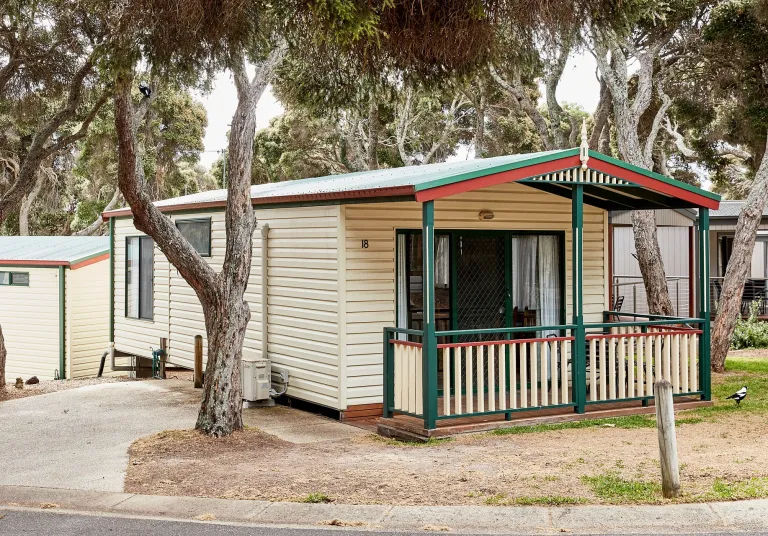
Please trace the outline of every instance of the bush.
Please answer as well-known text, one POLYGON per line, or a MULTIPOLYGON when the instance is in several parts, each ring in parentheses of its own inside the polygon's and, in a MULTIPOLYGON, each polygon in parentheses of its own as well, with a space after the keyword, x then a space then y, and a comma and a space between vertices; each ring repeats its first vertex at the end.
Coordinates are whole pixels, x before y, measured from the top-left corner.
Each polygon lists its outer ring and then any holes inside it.
POLYGON ((731 348, 735 350, 751 348, 768 348, 768 322, 759 321, 757 317, 760 304, 757 300, 751 303, 749 318, 745 320, 740 318, 737 323, 731 338, 731 348))

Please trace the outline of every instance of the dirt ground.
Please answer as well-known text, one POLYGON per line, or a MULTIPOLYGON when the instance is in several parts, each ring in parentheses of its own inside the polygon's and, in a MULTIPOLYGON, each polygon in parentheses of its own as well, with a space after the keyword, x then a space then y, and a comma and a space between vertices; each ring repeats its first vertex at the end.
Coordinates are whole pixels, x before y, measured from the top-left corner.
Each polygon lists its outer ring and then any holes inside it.
POLYGON ((22 398, 87 386, 104 383, 110 383, 130 381, 136 381, 124 376, 119 376, 115 377, 89 378, 70 380, 56 380, 40 381, 40 383, 31 385, 24 385, 22 389, 17 389, 14 382, 7 383, 5 391, 0 390, 0 401, 22 398))
MULTIPOLYGON (((481 505, 663 502, 658 485, 660 477, 657 432, 652 422, 631 428, 633 421, 618 421, 589 428, 557 429, 510 435, 485 434, 460 436, 453 440, 417 445, 386 440, 372 434, 350 439, 309 444, 292 444, 252 428, 223 439, 212 439, 190 431, 167 431, 135 442, 130 450, 130 461, 126 479, 126 491, 134 493, 290 501, 415 505, 481 505)), ((741 355, 730 363, 733 370, 713 378, 716 407, 678 413, 677 436, 684 501, 719 500, 768 496, 768 360, 741 355), (744 383, 754 386, 747 403, 738 408, 725 397, 744 383)))
MULTIPOLYGON (((501 436, 463 436, 451 441, 423 446, 401 445, 370 435, 356 440, 296 446, 255 430, 246 430, 226 439, 213 440, 191 431, 167 432, 136 442, 130 451, 131 461, 126 481, 126 491, 135 493, 274 500, 300 500, 312 493, 321 494, 338 503, 428 505, 488 504, 496 500, 566 497, 579 502, 604 502, 581 477, 615 475, 630 481, 659 479, 657 433, 655 429, 623 429, 603 427, 501 436)), ((768 477, 768 429, 763 418, 747 416, 722 422, 684 424, 677 428, 683 487, 690 500, 707 494, 716 478, 733 483, 756 477, 768 477)))

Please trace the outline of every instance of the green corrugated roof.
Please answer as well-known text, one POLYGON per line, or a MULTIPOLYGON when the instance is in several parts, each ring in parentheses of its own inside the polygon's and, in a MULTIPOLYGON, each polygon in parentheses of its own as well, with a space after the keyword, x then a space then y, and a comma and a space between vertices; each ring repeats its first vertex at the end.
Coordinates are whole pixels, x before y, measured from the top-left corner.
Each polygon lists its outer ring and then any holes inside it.
POLYGON ((0 266, 5 261, 11 261, 16 262, 27 261, 33 264, 37 262, 55 262, 71 264, 102 254, 109 253, 109 237, 104 236, 90 237, 52 236, 9 236, 0 238, 0 266))
MULTIPOLYGON (((324 199, 347 197, 370 197, 370 191, 403 188, 407 190, 403 195, 410 195, 434 188, 538 164, 579 155, 579 148, 570 149, 502 156, 490 158, 448 162, 419 166, 410 166, 352 173, 257 185, 251 186, 251 196, 256 203, 269 204, 274 199, 275 204, 285 203, 294 198, 311 199, 319 203, 324 199)), ((626 163, 590 150, 590 157, 610 163, 704 197, 719 201, 719 196, 707 191, 626 163)), ((173 206, 218 203, 226 202, 227 191, 223 189, 203 192, 156 202, 157 206, 173 210, 173 206)), ((127 209, 118 209, 116 213, 125 212, 127 209)))

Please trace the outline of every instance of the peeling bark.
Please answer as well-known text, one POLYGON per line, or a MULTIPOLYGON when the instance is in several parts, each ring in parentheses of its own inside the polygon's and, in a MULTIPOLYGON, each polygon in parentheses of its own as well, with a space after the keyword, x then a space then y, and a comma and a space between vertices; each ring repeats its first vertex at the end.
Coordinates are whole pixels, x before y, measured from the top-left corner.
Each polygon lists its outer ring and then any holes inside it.
POLYGON ((476 121, 474 141, 475 151, 475 158, 479 159, 483 158, 485 149, 485 131, 486 109, 486 91, 481 79, 479 81, 478 89, 479 91, 479 95, 476 107, 476 121))
POLYGON ((30 232, 29 227, 29 217, 32 206, 39 195, 45 181, 45 174, 38 174, 38 176, 33 189, 23 198, 19 213, 19 236, 29 236, 30 232))
POLYGON ((368 143, 366 150, 367 165, 369 170, 377 170, 379 166, 377 154, 379 129, 380 129, 378 103, 373 92, 371 92, 369 105, 368 124, 368 143))
POLYGON ((711 338, 711 369, 716 372, 723 372, 732 334, 740 314, 743 289, 751 267, 751 261, 757 234, 763 211, 768 201, 768 159, 764 156, 756 174, 745 205, 739 216, 735 232, 732 252, 726 270, 716 318, 713 326, 711 338))
MULTIPOLYGON (((651 170, 653 166, 652 151, 661 120, 668 106, 659 111, 654 121, 655 130, 642 144, 638 129, 641 118, 652 102, 654 82, 654 66, 661 50, 671 37, 671 32, 660 35, 648 43, 643 51, 639 51, 631 39, 622 40, 610 31, 601 32, 594 28, 597 37, 595 43, 595 58, 613 102, 613 113, 617 134, 617 144, 621 158, 631 164, 651 170), (629 55, 638 63, 634 97, 630 100, 629 89, 629 55)), ((632 217, 637 257, 649 302, 650 314, 672 315, 673 310, 658 242, 654 211, 633 211, 632 217)), ((657 86, 661 91, 660 81, 656 80, 657 86)))

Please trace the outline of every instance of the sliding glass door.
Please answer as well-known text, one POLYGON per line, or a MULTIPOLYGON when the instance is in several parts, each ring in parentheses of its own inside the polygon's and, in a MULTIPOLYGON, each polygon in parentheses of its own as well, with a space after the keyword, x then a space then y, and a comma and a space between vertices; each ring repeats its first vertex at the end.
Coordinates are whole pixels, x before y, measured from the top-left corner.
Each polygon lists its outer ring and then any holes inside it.
MULTIPOLYGON (((530 326, 532 330, 517 337, 546 337, 558 332, 537 330, 536 327, 557 325, 564 323, 564 232, 481 231, 437 231, 436 236, 435 259, 435 294, 437 331, 453 329, 466 330, 530 326)), ((422 260, 421 235, 419 231, 400 231, 397 240, 397 313, 398 327, 422 329, 423 311, 422 302, 422 260)), ((467 341, 496 339, 505 336, 501 333, 463 337, 467 341)))

